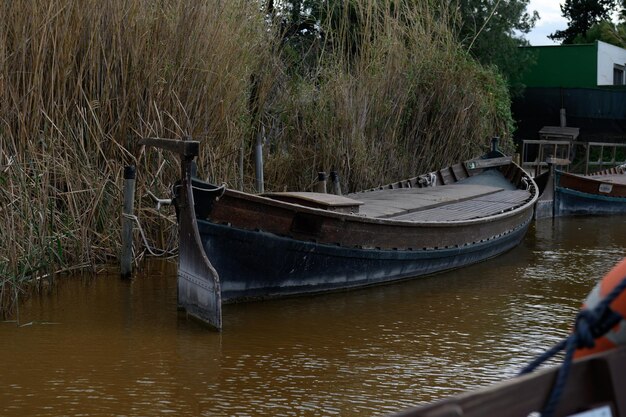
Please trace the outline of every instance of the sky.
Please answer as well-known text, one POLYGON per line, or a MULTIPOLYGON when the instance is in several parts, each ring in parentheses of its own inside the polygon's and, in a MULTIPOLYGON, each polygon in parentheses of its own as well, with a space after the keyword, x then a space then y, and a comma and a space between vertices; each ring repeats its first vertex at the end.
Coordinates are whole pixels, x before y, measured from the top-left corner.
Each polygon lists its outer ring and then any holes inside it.
POLYGON ((545 0, 530 0, 529 5, 527 9, 530 14, 534 10, 539 12, 540 18, 536 23, 532 31, 523 36, 534 46, 547 45, 560 44, 551 40, 547 36, 557 30, 562 30, 567 28, 567 20, 561 14, 560 5, 565 1, 545 0))

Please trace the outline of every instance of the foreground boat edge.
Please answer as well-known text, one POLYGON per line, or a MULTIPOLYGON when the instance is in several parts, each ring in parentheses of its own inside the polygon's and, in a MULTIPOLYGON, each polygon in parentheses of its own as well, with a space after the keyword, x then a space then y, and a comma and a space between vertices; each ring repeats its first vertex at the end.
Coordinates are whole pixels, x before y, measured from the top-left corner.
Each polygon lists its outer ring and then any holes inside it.
MULTIPOLYGON (((437 401, 431 404, 420 406, 387 416, 390 417, 451 417, 455 416, 472 417, 497 416, 518 417, 527 417, 541 410, 550 393, 559 368, 556 367, 518 377, 496 384, 437 401)), ((621 347, 606 352, 588 357, 574 362, 560 402, 554 417, 564 417, 601 407, 610 407, 612 417, 626 417, 626 397, 623 392, 626 385, 626 347, 621 347)))

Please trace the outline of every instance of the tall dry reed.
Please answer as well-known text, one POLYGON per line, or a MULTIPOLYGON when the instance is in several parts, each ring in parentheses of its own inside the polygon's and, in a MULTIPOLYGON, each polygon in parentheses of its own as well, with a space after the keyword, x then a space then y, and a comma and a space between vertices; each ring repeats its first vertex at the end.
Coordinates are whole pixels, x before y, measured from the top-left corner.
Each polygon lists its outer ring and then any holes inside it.
POLYGON ((147 190, 162 196, 175 178, 178 163, 170 156, 151 151, 148 155, 134 145, 139 136, 180 137, 188 134, 211 145, 203 147, 204 166, 216 178, 231 178, 236 171, 237 149, 249 130, 247 93, 251 74, 261 68, 271 48, 264 21, 255 5, 248 1, 215 2, 104 0, 38 0, 30 2, 1 2, 0 13, 0 139, 0 310, 10 309, 14 292, 23 290, 23 283, 48 272, 80 265, 95 266, 118 257, 122 174, 124 164, 139 164, 138 210, 153 241, 161 234, 160 226, 167 226, 163 242, 170 242, 176 228, 154 216, 147 218, 151 205, 145 198, 147 190))
POLYGON ((366 187, 429 170, 438 165, 478 153, 491 134, 509 134, 506 89, 494 73, 475 64, 456 44, 438 6, 436 11, 428 3, 363 0, 344 2, 351 9, 329 8, 305 72, 285 41, 255 1, 115 0, 36 0, 0 2, 0 193, 0 311, 10 311, 15 305, 15 298, 33 279, 73 267, 102 265, 117 258, 120 245, 122 171, 126 164, 138 165, 137 212, 152 244, 168 248, 176 245, 175 228, 171 213, 156 214, 146 192, 165 196, 178 173, 178 163, 172 155, 135 146, 139 137, 154 136, 178 138, 188 135, 202 142, 199 164, 204 177, 237 186, 239 150, 245 151, 244 189, 253 189, 252 149, 259 134, 265 139, 267 189, 307 189, 317 170, 336 168, 343 177, 345 190, 366 187))
POLYGON ((269 137, 270 150, 267 179, 277 186, 290 182, 295 188, 305 188, 313 181, 316 170, 337 169, 344 178, 344 186, 351 190, 389 182, 479 154, 493 135, 503 136, 503 146, 511 150, 512 143, 506 140, 511 130, 510 104, 505 81, 494 71, 477 65, 458 43, 448 25, 453 19, 444 5, 432 6, 431 2, 399 2, 392 0, 361 0, 346 3, 352 7, 330 9, 324 32, 328 35, 314 77, 290 79, 279 87, 280 92, 268 116, 274 115, 272 133, 269 137))

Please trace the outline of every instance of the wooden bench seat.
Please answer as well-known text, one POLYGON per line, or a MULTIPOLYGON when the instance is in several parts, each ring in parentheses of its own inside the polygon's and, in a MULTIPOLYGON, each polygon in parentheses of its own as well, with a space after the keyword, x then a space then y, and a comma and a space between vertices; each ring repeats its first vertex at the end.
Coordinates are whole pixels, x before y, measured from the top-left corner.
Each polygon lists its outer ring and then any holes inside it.
POLYGON ((271 193, 264 193, 262 196, 285 202, 316 208, 345 213, 359 213, 359 207, 363 202, 346 197, 332 194, 309 192, 275 192, 271 193))

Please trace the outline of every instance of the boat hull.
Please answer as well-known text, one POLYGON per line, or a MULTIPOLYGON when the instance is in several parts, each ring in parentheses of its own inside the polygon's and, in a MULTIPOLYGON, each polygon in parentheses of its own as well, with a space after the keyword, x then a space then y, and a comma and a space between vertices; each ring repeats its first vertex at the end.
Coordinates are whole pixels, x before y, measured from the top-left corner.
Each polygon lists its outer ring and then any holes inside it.
MULTIPOLYGON (((555 202, 555 216, 582 215, 609 215, 626 213, 626 188, 624 184, 614 182, 615 175, 611 176, 584 176, 574 175, 556 171, 555 202)), ((621 180, 621 176, 616 176, 621 180)))
POLYGON ((220 275, 222 302, 235 302, 304 294, 310 294, 373 285, 431 274, 470 265, 496 256, 518 245, 526 232, 533 215, 530 209, 524 221, 514 228, 492 239, 460 247, 417 250, 387 250, 344 248, 337 246, 297 240, 264 232, 238 229, 231 226, 214 224, 208 221, 197 221, 205 252, 220 275))
POLYGON ((564 188, 557 188, 556 193, 556 204, 555 209, 558 216, 579 215, 601 215, 622 214, 626 213, 626 198, 597 195, 564 188))
POLYGON ((229 189, 195 178, 193 160, 198 154, 199 142, 186 140, 180 141, 147 137, 140 144, 159 147, 180 154, 182 179, 174 187, 174 201, 179 221, 180 243, 178 302, 181 308, 217 329, 221 329, 221 303, 324 292, 380 284, 466 266, 498 255, 518 245, 528 229, 538 196, 537 185, 521 168, 494 148, 481 158, 464 161, 436 171, 344 197, 313 193, 286 192, 257 195, 229 189))

